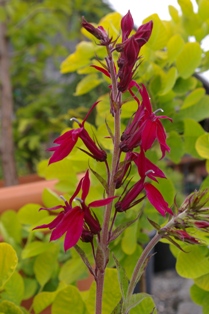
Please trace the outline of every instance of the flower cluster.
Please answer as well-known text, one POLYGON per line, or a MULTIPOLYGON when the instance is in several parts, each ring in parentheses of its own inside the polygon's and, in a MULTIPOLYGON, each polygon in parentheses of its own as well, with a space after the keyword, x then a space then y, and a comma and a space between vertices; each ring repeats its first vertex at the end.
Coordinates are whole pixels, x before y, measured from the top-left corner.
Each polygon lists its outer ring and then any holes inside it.
POLYGON ((50 240, 56 240, 61 237, 65 234, 64 249, 67 250, 72 247, 77 243, 80 238, 84 242, 92 242, 94 234, 99 236, 101 229, 100 224, 95 214, 91 212, 90 208, 100 207, 109 204, 115 197, 106 198, 101 200, 97 200, 92 202, 87 205, 86 202, 86 198, 88 195, 90 187, 89 171, 86 171, 85 175, 80 181, 74 193, 68 202, 65 199, 65 205, 60 205, 50 208, 42 208, 39 210, 47 210, 51 211, 56 210, 62 208, 63 210, 56 217, 53 221, 48 224, 44 224, 39 226, 33 229, 38 229, 49 228, 52 232, 50 240), (76 200, 79 205, 73 206, 73 201, 76 200), (81 198, 77 198, 77 196, 81 191, 81 198))
POLYGON ((206 206, 209 200, 208 194, 208 190, 203 191, 196 191, 190 194, 179 208, 178 208, 176 204, 176 213, 173 217, 171 221, 167 225, 167 226, 161 229, 157 227, 162 237, 166 238, 173 242, 172 238, 185 242, 192 244, 197 244, 202 243, 202 240, 195 236, 196 230, 203 231, 207 233, 209 232, 209 207, 206 206))
MULTIPOLYGON (((64 246, 66 250, 75 245, 80 240, 93 243, 93 237, 96 235, 100 240, 100 232, 102 228, 96 216, 91 209, 95 207, 106 206, 111 209, 114 198, 118 197, 115 207, 115 219, 118 212, 126 211, 139 203, 146 197, 161 215, 165 216, 166 214, 173 215, 172 211, 168 204, 158 190, 150 181, 158 182, 157 178, 166 178, 164 173, 146 157, 146 152, 152 147, 155 142, 159 143, 163 158, 166 152, 169 152, 169 148, 166 142, 166 134, 160 119, 167 119, 172 120, 169 117, 157 114, 161 109, 153 112, 149 96, 145 86, 137 84, 133 77, 139 64, 139 55, 141 47, 146 43, 151 35, 153 24, 151 21, 139 27, 135 33, 131 35, 134 25, 133 19, 129 11, 121 20, 121 24, 122 42, 117 44, 117 40, 113 40, 102 26, 96 27, 89 23, 83 18, 82 22, 82 26, 98 40, 100 45, 105 46, 107 50, 106 65, 98 66, 92 65, 98 70, 111 79, 112 83, 110 87, 110 112, 119 115, 122 109, 122 97, 124 92, 128 90, 131 96, 136 102, 138 106, 137 110, 131 118, 121 136, 117 131, 117 141, 115 135, 111 136, 114 146, 113 158, 115 161, 110 164, 107 159, 107 152, 98 144, 97 140, 91 138, 85 127, 85 123, 92 111, 97 106, 98 101, 94 103, 81 124, 74 118, 72 119, 78 123, 78 128, 73 129, 66 132, 53 141, 57 145, 48 150, 54 152, 49 161, 50 164, 59 161, 68 156, 80 138, 88 150, 80 149, 96 160, 105 164, 107 171, 107 176, 106 181, 103 185, 107 193, 106 198, 86 204, 86 198, 89 192, 90 187, 89 170, 80 181, 75 192, 70 199, 69 202, 65 201, 65 205, 61 205, 50 208, 41 208, 48 210, 63 209, 51 223, 40 226, 36 228, 48 228, 52 231, 51 240, 56 240, 65 234, 65 239, 64 246), (129 171, 132 164, 137 168, 140 179, 136 183, 132 185, 129 175, 129 171), (113 54, 118 53, 118 59, 114 62, 113 54), (117 190, 120 186, 123 191, 119 196, 117 190), (73 206, 73 199, 76 199, 77 205, 73 206), (81 191, 81 198, 76 197, 81 191), (136 89, 137 95, 132 91, 136 89), (113 94, 116 96, 113 100, 113 94)), ((115 120, 117 130, 121 126, 115 120)), ((105 226, 109 226, 106 222, 105 226)))

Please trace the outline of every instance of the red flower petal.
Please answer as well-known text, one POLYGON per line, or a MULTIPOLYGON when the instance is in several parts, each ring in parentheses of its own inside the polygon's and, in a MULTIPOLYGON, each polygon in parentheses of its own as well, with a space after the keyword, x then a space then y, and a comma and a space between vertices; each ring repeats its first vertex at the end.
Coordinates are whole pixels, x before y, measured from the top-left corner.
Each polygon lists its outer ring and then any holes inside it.
POLYGON ((173 215, 172 211, 168 206, 168 204, 164 199, 162 195, 153 185, 149 183, 145 183, 144 186, 147 196, 147 197, 150 202, 157 210, 162 216, 165 216, 166 213, 173 215))

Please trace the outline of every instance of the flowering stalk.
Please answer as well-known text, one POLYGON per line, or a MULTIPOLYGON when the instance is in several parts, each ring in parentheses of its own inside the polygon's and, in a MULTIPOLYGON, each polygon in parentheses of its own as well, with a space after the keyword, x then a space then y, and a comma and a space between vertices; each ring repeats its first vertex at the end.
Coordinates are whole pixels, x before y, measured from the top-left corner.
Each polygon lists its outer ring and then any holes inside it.
MULTIPOLYGON (((166 176, 160 168, 149 160, 146 154, 157 141, 161 151, 161 160, 170 149, 166 142, 166 133, 160 119, 166 119, 172 122, 171 118, 158 113, 163 111, 160 108, 154 111, 146 88, 143 84, 139 85, 133 78, 140 63, 140 49, 148 41, 151 34, 153 25, 152 20, 139 27, 135 33, 131 35, 134 24, 130 11, 121 19, 121 27, 122 39, 121 43, 117 43, 117 39, 111 38, 102 26, 95 27, 83 18, 82 26, 96 38, 101 46, 105 46, 107 53, 106 64, 101 62, 102 67, 94 65, 92 66, 110 79, 110 111, 114 120, 114 129, 113 134, 107 128, 113 143, 112 159, 110 165, 107 157, 107 153, 98 142, 96 138, 92 138, 85 128, 85 123, 91 113, 97 105, 98 101, 94 103, 82 122, 74 118, 72 119, 78 123, 78 127, 64 133, 53 142, 58 145, 48 149, 54 153, 50 158, 49 163, 57 162, 65 158, 74 148, 80 138, 87 149, 79 148, 86 154, 97 161, 105 164, 107 172, 106 182, 102 177, 101 182, 107 194, 102 198, 91 202, 86 201, 91 187, 89 169, 85 172, 84 176, 79 182, 75 191, 68 201, 64 199, 64 204, 49 208, 40 208, 51 211, 61 209, 59 213, 51 223, 42 225, 34 229, 48 228, 51 232, 51 240, 56 240, 64 235, 64 249, 67 250, 74 246, 88 268, 93 275, 96 283, 96 297, 95 314, 102 314, 102 302, 105 272, 109 258, 109 243, 114 240, 127 228, 138 219, 139 215, 132 221, 127 222, 124 226, 114 227, 118 216, 140 203, 146 198, 161 215, 169 218, 168 223, 162 228, 154 222, 150 220, 157 232, 147 245, 144 250, 136 265, 128 285, 127 294, 122 303, 126 304, 127 299, 132 295, 140 274, 144 269, 151 251, 155 245, 163 236, 179 247, 175 239, 185 241, 193 244, 200 242, 188 233, 186 229, 192 226, 198 229, 209 230, 209 210, 203 207, 205 203, 203 201, 204 193, 197 193, 189 196, 175 214, 152 181, 158 182, 158 178, 166 180, 166 176), (127 101, 126 94, 129 93, 131 97, 137 104, 137 109, 131 118, 121 134, 121 112, 123 108, 123 103, 127 101), (77 244, 79 240, 91 244, 95 267, 94 270, 84 253, 77 244), (92 209, 105 206, 103 221, 101 223, 92 209), (133 184, 130 175, 130 170, 132 166, 136 168, 137 181, 133 184), (119 54, 115 63, 113 55, 119 54), (75 199, 76 205, 72 206, 75 199)), ((126 308, 124 313, 129 313, 126 308)))

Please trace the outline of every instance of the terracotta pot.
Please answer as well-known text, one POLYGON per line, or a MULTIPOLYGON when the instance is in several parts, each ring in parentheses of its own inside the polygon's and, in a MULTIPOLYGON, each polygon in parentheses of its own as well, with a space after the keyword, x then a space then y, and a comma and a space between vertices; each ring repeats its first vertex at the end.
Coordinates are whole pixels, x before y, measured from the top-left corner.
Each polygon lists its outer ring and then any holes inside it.
MULTIPOLYGON (((24 205, 30 203, 37 203, 43 206, 41 197, 43 192, 44 188, 49 188, 55 191, 54 187, 57 182, 57 180, 53 180, 47 181, 37 177, 38 176, 30 176, 30 179, 35 179, 35 182, 25 183, 14 186, 8 187, 4 187, 0 188, 0 213, 5 211, 6 210, 10 209, 17 210, 24 205)), ((30 181, 28 177, 25 181, 30 181)), ((23 180, 20 181, 24 182, 23 180)))

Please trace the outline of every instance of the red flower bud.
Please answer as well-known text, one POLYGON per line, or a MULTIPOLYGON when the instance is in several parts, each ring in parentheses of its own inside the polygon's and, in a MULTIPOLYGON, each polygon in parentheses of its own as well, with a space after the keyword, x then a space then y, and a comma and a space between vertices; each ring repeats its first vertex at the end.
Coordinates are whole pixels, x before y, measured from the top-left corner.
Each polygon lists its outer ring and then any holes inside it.
POLYGON ((134 22, 132 16, 130 12, 130 9, 127 14, 122 18, 121 23, 122 37, 122 41, 126 40, 128 37, 133 28, 134 24, 134 22))

